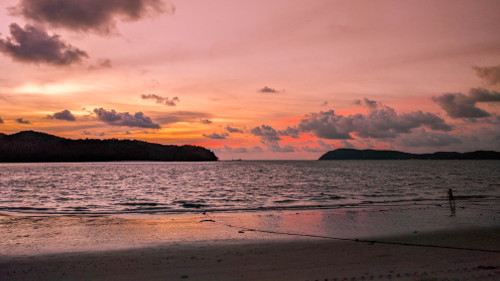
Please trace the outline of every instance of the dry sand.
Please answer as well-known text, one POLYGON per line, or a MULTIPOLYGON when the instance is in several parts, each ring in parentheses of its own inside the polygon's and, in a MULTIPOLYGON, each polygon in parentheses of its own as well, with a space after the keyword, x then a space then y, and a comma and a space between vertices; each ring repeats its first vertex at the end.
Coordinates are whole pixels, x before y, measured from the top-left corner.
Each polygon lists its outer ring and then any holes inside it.
POLYGON ((423 280, 500 280, 500 228, 496 220, 498 212, 461 211, 451 218, 444 208, 427 207, 425 208, 370 210, 324 210, 292 212, 242 213, 204 215, 200 214, 177 216, 116 217, 60 216, 38 217, 0 215, 0 235, 5 238, 0 243, 0 280, 423 280), (415 222, 410 224, 401 223, 402 217, 415 222))

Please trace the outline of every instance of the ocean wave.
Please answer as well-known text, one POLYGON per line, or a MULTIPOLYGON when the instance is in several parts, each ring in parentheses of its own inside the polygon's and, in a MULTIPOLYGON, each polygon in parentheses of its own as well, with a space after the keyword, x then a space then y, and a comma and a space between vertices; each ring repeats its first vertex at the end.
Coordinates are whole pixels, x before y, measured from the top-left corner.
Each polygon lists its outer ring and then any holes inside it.
POLYGON ((159 203, 153 202, 127 202, 123 203, 117 203, 118 205, 129 206, 155 206, 159 205, 159 203))
POLYGON ((34 163, 19 165, 1 164, 6 176, 0 177, 0 209, 8 212, 52 214, 110 214, 133 213, 169 213, 218 212, 309 209, 424 204, 447 204, 447 190, 452 187, 457 204, 489 204, 500 199, 500 189, 496 188, 500 175, 500 162, 454 162, 430 161, 342 162, 314 161, 251 161, 209 163, 97 163, 92 165, 55 163, 48 166, 34 163), (439 175, 439 182, 434 177, 430 175, 439 175))

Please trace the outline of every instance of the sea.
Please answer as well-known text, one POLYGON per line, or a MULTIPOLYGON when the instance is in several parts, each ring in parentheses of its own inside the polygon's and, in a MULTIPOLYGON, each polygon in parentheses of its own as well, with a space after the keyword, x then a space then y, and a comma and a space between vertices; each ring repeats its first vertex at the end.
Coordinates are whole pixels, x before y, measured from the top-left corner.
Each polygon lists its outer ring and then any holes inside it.
POLYGON ((265 210, 296 210, 399 206, 449 205, 447 194, 451 188, 458 206, 500 210, 500 160, 486 160, 344 160, 338 161, 228 161, 206 162, 107 162, 85 163, 0 163, 0 212, 40 214, 143 214, 258 211, 265 210))

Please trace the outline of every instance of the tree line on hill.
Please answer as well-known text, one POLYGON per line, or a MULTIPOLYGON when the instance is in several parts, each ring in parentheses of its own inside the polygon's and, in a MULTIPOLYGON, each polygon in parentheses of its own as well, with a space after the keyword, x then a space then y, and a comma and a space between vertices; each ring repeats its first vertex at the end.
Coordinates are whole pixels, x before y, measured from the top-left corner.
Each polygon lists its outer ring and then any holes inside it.
POLYGON ((43 133, 31 131, 23 131, 12 135, 0 134, 0 162, 78 162, 101 161, 218 161, 217 156, 211 151, 203 147, 188 145, 179 146, 175 145, 163 145, 134 140, 129 140, 107 139, 103 140, 95 139, 83 139, 75 140, 63 138, 43 133))
POLYGON ((417 154, 388 150, 367 150, 347 149, 337 149, 326 153, 319 158, 319 160, 408 160, 412 159, 433 160, 473 160, 500 159, 500 153, 495 151, 478 151, 462 153, 456 152, 438 152, 430 154, 417 154))

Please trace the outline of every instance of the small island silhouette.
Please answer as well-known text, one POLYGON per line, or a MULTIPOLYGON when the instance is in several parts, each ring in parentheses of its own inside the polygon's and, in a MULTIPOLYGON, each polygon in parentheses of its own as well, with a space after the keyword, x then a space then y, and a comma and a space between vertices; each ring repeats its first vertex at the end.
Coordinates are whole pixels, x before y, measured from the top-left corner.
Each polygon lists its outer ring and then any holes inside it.
POLYGON ((175 145, 163 145, 134 140, 129 140, 107 139, 103 140, 95 139, 83 139, 75 140, 63 138, 44 133, 32 131, 22 131, 11 135, 0 134, 0 162, 80 162, 103 161, 217 161, 218 159, 213 152, 203 147, 188 145, 179 146, 175 145))
POLYGON ((489 160, 500 159, 500 153, 495 151, 479 151, 462 153, 456 152, 438 152, 430 154, 417 154, 388 150, 373 150, 369 149, 365 150, 351 149, 343 148, 327 152, 318 159, 321 160, 409 160, 413 159, 432 160, 484 160, 491 159, 489 160))

